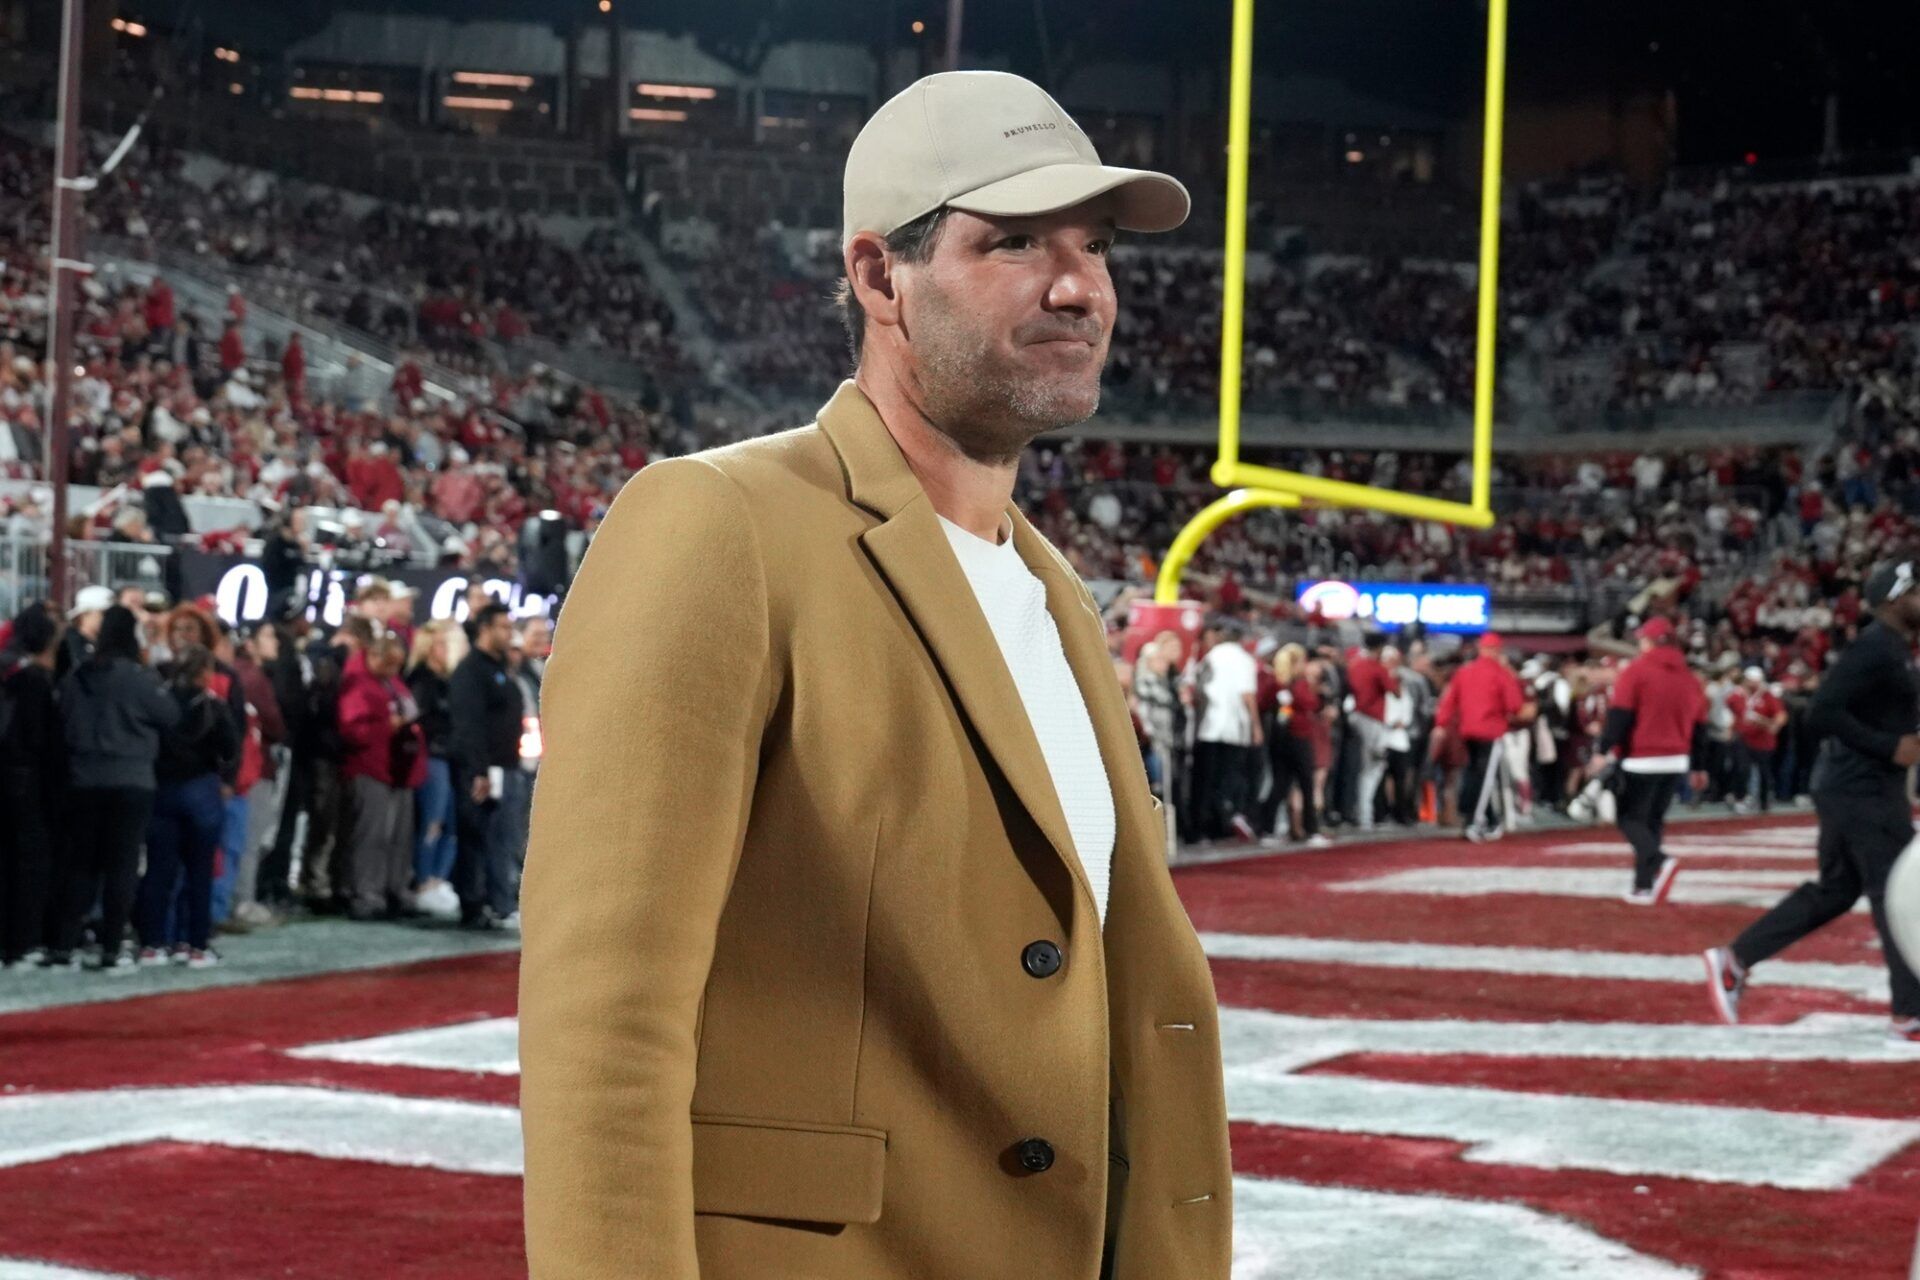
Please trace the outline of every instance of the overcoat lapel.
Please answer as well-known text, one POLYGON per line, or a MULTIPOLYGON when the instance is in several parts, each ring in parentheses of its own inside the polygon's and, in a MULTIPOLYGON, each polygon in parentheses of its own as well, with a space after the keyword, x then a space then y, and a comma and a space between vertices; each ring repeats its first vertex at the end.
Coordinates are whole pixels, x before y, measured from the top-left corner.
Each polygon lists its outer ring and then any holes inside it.
MULTIPOLYGON (((1070 869, 1091 909, 1091 893, 1049 770, 1012 676, 925 492, 866 396, 851 381, 844 383, 817 419, 843 460, 850 499, 882 519, 859 539, 924 641, 980 739, 1032 819, 1070 869)), ((1109 779, 1118 782, 1142 771, 1123 705, 1116 721, 1112 698, 1118 691, 1097 622, 1060 563, 1021 514, 1012 507, 1017 552, 1046 586, 1049 608, 1091 717, 1109 779)), ((1138 842, 1143 823, 1125 786, 1115 786, 1116 827, 1120 842, 1138 842)), ((1137 800, 1146 804, 1144 783, 1137 800)))

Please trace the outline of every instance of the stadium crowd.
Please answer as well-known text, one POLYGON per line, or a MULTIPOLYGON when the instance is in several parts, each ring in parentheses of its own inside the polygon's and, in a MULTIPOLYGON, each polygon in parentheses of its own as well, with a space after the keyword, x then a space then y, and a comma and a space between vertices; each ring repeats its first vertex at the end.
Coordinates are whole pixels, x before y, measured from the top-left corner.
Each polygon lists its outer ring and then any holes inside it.
MULTIPOLYGON (((1920 305, 1914 185, 1681 192, 1641 209, 1615 184, 1523 198, 1509 230, 1502 301, 1515 331, 1538 324, 1556 355, 1600 351, 1613 364, 1607 402, 1717 398, 1776 387, 1846 390, 1849 422, 1834 446, 1503 456, 1494 479, 1502 520, 1485 533, 1334 508, 1241 519, 1208 540, 1186 580, 1220 624, 1195 662, 1162 637, 1119 673, 1135 700, 1146 759, 1193 840, 1455 818, 1460 746, 1429 750, 1461 654, 1434 637, 1372 637, 1300 612, 1298 585, 1322 577, 1483 581, 1501 593, 1606 602, 1590 661, 1538 655, 1516 666, 1536 713, 1506 736, 1517 816, 1576 796, 1614 669, 1606 649, 1649 609, 1683 619, 1681 643, 1715 710, 1707 798, 1742 804, 1805 791, 1804 699, 1860 619, 1860 584, 1873 562, 1912 542, 1920 503, 1920 388, 1910 324, 1920 305), (1763 749, 1745 708, 1768 702, 1774 746, 1763 749), (1763 375, 1734 388, 1733 366, 1763 375)), ((94 231, 185 253, 234 278, 223 315, 195 314, 165 279, 86 282, 71 475, 104 495, 74 517, 73 536, 256 551, 279 598, 309 563, 437 563, 484 578, 526 579, 526 529, 544 511, 573 531, 569 567, 624 479, 651 461, 797 423, 793 409, 744 412, 692 393, 697 378, 661 294, 611 231, 570 248, 522 224, 470 223, 237 178, 196 187, 171 156, 137 154, 88 201, 94 231), (247 296, 254 290, 410 346, 389 372, 356 357, 311 368, 303 346, 248 347, 247 296), (636 398, 609 395, 537 364, 512 374, 499 351, 535 337, 614 352, 658 369, 657 390, 636 398), (190 529, 184 498, 244 498, 264 513, 259 539, 190 529)), ((455 753, 444 684, 469 661, 461 627, 412 624, 405 590, 377 585, 324 637, 301 615, 229 635, 198 604, 148 599, 144 587, 121 594, 134 622, 84 608, 54 648, 47 705, 86 707, 85 672, 152 710, 153 812, 175 818, 154 875, 208 883, 208 927, 261 927, 294 897, 313 910, 460 912, 472 924, 511 919, 509 839, 473 838, 466 809, 482 766, 455 753), (210 775, 221 794, 219 836, 206 845, 210 775), (157 689, 196 733, 166 729, 157 689)), ((1445 263, 1279 257, 1249 295, 1248 403, 1351 413, 1463 407, 1470 400, 1473 285, 1445 263)), ((1043 442, 1024 458, 1016 499, 1086 578, 1114 583, 1113 620, 1154 580, 1160 548, 1216 493, 1202 449, 1081 439, 1043 442)), ((740 252, 680 261, 722 350, 715 375, 778 398, 819 396, 846 358, 819 264, 799 264, 747 211, 740 252)), ((1107 381, 1117 403, 1188 412, 1216 393, 1218 262, 1204 253, 1121 250, 1113 262, 1122 302, 1107 381)), ((0 138, 0 472, 33 479, 45 402, 46 153, 0 138)), ((125 852, 157 829, 136 803, 88 806, 123 823, 99 866, 145 949, 212 953, 196 905, 126 885, 125 852)), ((1450 454, 1354 449, 1249 452, 1250 459, 1352 481, 1458 497, 1470 475, 1450 454)), ((545 623, 511 624, 474 598, 468 612, 516 689, 539 671, 545 623)), ((48 494, 31 485, 0 499, 0 532, 44 540, 48 494)), ((68 960, 76 944, 73 892, 53 887, 38 948, 68 960)), ((15 624, 10 680, 35 681, 44 629, 29 609, 15 624)), ((69 788, 122 787, 89 772, 69 741, 69 788)), ((14 771, 57 767, 39 745, 7 756, 14 771)), ((513 814, 517 753, 496 804, 513 814)))
POLYGON ((279 621, 232 630, 201 600, 171 605, 139 588, 85 587, 66 619, 35 602, 11 620, 0 650, 0 774, 10 818, 0 843, 0 964, 121 974, 168 963, 203 969, 221 963, 213 936, 275 927, 291 915, 343 915, 354 920, 439 919, 479 931, 516 930, 518 881, 540 748, 538 698, 552 631, 541 616, 519 621, 477 586, 467 601, 466 624, 412 621, 412 591, 377 579, 362 585, 337 629, 314 625, 301 597, 278 597, 279 621))

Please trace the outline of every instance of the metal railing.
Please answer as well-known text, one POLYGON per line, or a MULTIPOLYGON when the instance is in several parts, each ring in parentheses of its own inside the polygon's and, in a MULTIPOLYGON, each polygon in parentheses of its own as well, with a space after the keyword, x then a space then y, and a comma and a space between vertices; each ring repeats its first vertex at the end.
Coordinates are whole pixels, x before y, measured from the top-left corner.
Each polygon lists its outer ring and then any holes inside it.
MULTIPOLYGON (((103 586, 115 589, 128 586, 164 591, 171 548, 159 544, 70 541, 65 545, 69 588, 73 593, 86 586, 103 586)), ((49 546, 38 538, 0 535, 0 610, 9 618, 30 601, 47 599, 49 592, 49 546)))

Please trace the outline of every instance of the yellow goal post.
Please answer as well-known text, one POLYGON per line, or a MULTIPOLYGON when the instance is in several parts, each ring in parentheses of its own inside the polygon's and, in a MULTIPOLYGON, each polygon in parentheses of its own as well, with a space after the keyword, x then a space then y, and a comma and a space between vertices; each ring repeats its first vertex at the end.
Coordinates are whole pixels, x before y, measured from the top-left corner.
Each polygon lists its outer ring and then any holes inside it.
POLYGON ((1465 503, 1246 463, 1239 460, 1244 327, 1247 193, 1252 80, 1254 0, 1234 0, 1230 93, 1218 457, 1209 473, 1216 486, 1233 491, 1203 510, 1177 535, 1160 569, 1155 594, 1156 603, 1177 603, 1183 571, 1204 539, 1227 520, 1248 510, 1314 503, 1376 510, 1412 518, 1485 528, 1494 523, 1491 501, 1492 422, 1498 310, 1498 273, 1508 0, 1488 0, 1475 372, 1470 500, 1465 503))

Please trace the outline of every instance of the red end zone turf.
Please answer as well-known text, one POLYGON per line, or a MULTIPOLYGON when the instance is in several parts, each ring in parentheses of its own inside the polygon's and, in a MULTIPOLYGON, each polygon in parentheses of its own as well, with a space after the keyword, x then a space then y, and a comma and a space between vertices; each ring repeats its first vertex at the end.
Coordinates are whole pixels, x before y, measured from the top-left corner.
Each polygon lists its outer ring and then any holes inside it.
MULTIPOLYGON (((1900 1126, 1920 1116, 1920 1059, 1891 1060, 1877 1038, 1884 1007, 1869 989, 1880 957, 1866 917, 1853 915, 1784 960, 1817 963, 1825 986, 1763 981, 1748 998, 1754 1029, 1713 1030, 1694 952, 1730 937, 1758 908, 1698 901, 1643 911, 1600 896, 1501 889, 1504 870, 1626 870, 1626 856, 1584 849, 1611 837, 1595 831, 1517 837, 1489 847, 1444 840, 1406 841, 1181 870, 1175 878, 1203 934, 1347 947, 1333 958, 1215 960, 1227 1037, 1236 1168, 1244 1178, 1388 1193, 1394 1205, 1472 1202, 1516 1206, 1678 1268, 1717 1278, 1904 1276, 1920 1208, 1920 1150, 1900 1126), (1441 867, 1485 875, 1485 893, 1366 892, 1357 883, 1441 867), (1568 1049, 1560 1037, 1594 1023, 1636 1047, 1617 1056, 1568 1049), (1805 1019, 1829 1058, 1757 1050, 1805 1019), (1619 966, 1665 959, 1674 976, 1620 978, 1619 966), (1671 1128, 1671 1144, 1635 1130, 1644 1114, 1671 1128), (1861 1126, 1846 1143, 1823 1145, 1824 1126, 1861 1126), (1540 972, 1571 951, 1584 963, 1572 973, 1540 972)), ((165 1134, 40 1151, 45 1123, 17 1104, 61 1095, 140 1089, 316 1087, 405 1107, 451 1100, 496 1127, 510 1123, 517 1079, 450 1057, 366 1063, 289 1056, 292 1049, 502 1020, 513 1014, 515 956, 496 955, 268 984, 74 1006, 0 1017, 0 1255, 158 1280, 449 1276, 484 1280, 521 1274, 518 1179, 506 1174, 355 1158, 355 1134, 272 1150, 165 1134)), ((1676 827, 1690 844, 1715 833, 1746 838, 1730 855, 1689 848, 1688 865, 1738 879, 1743 870, 1810 872, 1806 822, 1676 827)), ((1244 1266, 1236 1276, 1339 1275, 1342 1241, 1242 1202, 1242 1239, 1303 1240, 1293 1271, 1244 1266)), ((1400 1218, 1352 1219, 1353 1247, 1392 1271, 1400 1218)), ((1489 1255, 1458 1274, 1476 1280, 1534 1280, 1515 1259, 1489 1255)), ((1579 1274, 1629 1274, 1598 1263, 1579 1274)), ((153 1094, 162 1108, 188 1095, 153 1094)))

